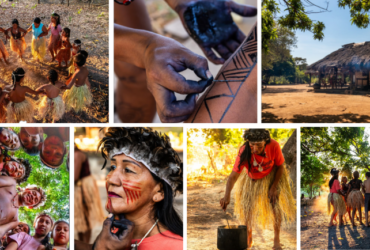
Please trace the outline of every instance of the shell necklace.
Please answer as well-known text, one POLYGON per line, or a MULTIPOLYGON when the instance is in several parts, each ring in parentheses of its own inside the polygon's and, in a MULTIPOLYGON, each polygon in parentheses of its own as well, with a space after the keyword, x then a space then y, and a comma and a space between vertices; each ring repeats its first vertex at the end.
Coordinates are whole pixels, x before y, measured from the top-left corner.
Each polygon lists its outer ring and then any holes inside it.
POLYGON ((253 166, 256 167, 258 166, 258 171, 261 172, 263 171, 262 165, 264 158, 264 156, 261 157, 263 157, 260 163, 257 162, 255 156, 255 154, 253 154, 254 161, 253 162, 253 166))
POLYGON ((141 240, 139 243, 132 244, 131 246, 131 250, 138 250, 138 247, 142 242, 148 235, 153 229, 157 224, 159 220, 160 219, 157 219, 153 226, 151 228, 141 240))
POLYGON ((20 207, 15 205, 14 204, 15 198, 16 198, 18 194, 17 192, 11 201, 11 205, 12 203, 13 207, 18 209, 20 207))

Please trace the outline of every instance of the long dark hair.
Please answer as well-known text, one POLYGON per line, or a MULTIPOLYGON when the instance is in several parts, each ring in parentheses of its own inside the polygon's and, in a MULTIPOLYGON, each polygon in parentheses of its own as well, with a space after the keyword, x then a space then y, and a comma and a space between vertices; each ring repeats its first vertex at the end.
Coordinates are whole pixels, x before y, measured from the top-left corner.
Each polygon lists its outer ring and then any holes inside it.
POLYGON ((54 13, 50 16, 55 17, 56 17, 57 20, 56 21, 55 29, 57 29, 58 25, 62 24, 60 22, 60 16, 56 13, 54 13))
POLYGON ((338 174, 334 174, 330 180, 329 183, 329 188, 331 189, 332 186, 334 182, 334 180, 338 180, 338 174))
POLYGON ((12 74, 13 86, 14 87, 16 82, 19 82, 23 77, 24 79, 25 73, 24 69, 19 67, 20 68, 15 69, 12 74))
POLYGON ((241 154, 238 168, 239 172, 241 167, 246 161, 248 165, 248 171, 249 173, 251 169, 251 165, 250 163, 252 155, 251 149, 249 145, 249 142, 253 141, 264 140, 266 141, 266 145, 270 143, 271 139, 269 131, 265 129, 246 129, 243 136, 245 143, 241 146, 243 147, 244 145, 244 149, 241 154))
MULTIPOLYGON (((179 235, 183 238, 183 222, 177 212, 174 208, 173 204, 173 200, 174 196, 173 191, 169 184, 162 180, 151 172, 150 172, 154 179, 158 182, 162 183, 163 190, 164 194, 164 199, 161 201, 156 203, 154 207, 155 213, 155 219, 159 219, 159 222, 166 227, 173 233, 179 235)), ((158 223, 157 225, 158 230, 160 231, 158 223)))

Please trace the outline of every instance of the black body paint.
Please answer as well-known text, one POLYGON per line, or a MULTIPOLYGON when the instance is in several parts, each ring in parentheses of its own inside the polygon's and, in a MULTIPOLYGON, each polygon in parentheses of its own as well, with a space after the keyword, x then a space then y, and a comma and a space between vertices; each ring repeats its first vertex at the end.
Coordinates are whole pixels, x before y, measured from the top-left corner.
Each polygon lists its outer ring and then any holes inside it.
POLYGON ((233 34, 237 32, 238 28, 234 22, 231 16, 230 12, 226 7, 224 1, 220 1, 215 3, 205 2, 197 2, 191 5, 185 10, 184 15, 184 20, 186 24, 188 30, 192 38, 199 44, 206 46, 214 46, 222 43, 230 39, 233 34))

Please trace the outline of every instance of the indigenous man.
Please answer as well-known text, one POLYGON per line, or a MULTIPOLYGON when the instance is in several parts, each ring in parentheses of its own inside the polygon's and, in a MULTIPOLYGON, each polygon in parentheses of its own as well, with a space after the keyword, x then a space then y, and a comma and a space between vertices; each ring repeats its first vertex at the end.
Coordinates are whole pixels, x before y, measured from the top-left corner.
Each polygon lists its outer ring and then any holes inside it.
POLYGON ((42 244, 41 242, 47 237, 53 226, 54 221, 48 213, 42 213, 36 217, 34 221, 35 235, 31 236, 23 232, 10 236, 9 239, 10 242, 6 249, 13 250, 11 249, 26 250, 36 250, 42 244))
POLYGON ((248 248, 252 247, 252 226, 258 225, 262 227, 273 224, 274 230, 274 249, 281 249, 280 238, 280 228, 282 222, 291 222, 295 220, 296 208, 289 182, 289 177, 285 165, 285 161, 278 142, 270 138, 270 134, 268 130, 262 129, 250 129, 245 131, 244 135, 245 143, 240 149, 233 169, 228 179, 224 198, 220 199, 220 205, 225 211, 230 201, 230 195, 235 183, 239 179, 236 189, 235 196, 236 201, 234 211, 239 220, 243 222, 247 227, 248 248))
POLYGON ((44 205, 46 198, 45 192, 42 189, 35 186, 29 186, 24 189, 17 191, 16 187, 17 183, 13 178, 6 176, 0 176, 0 181, 0 237, 3 237, 6 232, 15 227, 19 224, 18 217, 18 208, 22 206, 27 206, 30 208, 37 208, 44 205))
POLYGON ((20 184, 26 181, 31 173, 32 167, 28 160, 27 159, 15 158, 10 158, 10 160, 5 159, 3 155, 1 155, 0 158, 0 179, 2 175, 3 176, 8 176, 14 178, 18 184, 20 184))
POLYGON ((356 226, 354 222, 354 218, 357 210, 359 211, 359 216, 360 224, 363 225, 362 218, 362 214, 361 209, 363 201, 363 196, 360 190, 362 186, 362 180, 359 179, 359 173, 360 172, 356 171, 353 174, 354 179, 352 179, 349 183, 349 194, 347 194, 347 204, 352 211, 352 216, 351 221, 353 226, 356 226))
POLYGON ((18 135, 12 130, 14 129, 8 128, 0 127, 0 141, 1 145, 2 145, 9 150, 14 151, 18 150, 20 147, 21 146, 20 141, 18 135))

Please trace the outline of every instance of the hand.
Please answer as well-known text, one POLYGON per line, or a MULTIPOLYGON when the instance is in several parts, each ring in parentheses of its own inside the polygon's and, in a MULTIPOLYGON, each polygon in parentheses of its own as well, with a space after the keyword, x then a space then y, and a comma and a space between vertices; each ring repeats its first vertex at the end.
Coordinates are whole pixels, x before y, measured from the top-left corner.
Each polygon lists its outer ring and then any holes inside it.
POLYGON ((228 206, 230 202, 230 197, 228 196, 227 198, 226 196, 223 198, 221 198, 220 203, 220 205, 225 212, 227 208, 227 206, 228 206))
POLYGON ((167 1, 171 8, 177 12, 185 28, 189 34, 198 44, 209 60, 216 64, 222 64, 231 56, 244 40, 245 36, 243 33, 234 22, 231 15, 231 11, 243 17, 251 17, 257 15, 257 8, 250 6, 239 4, 230 0, 225 1, 213 0, 167 0, 167 1), (220 58, 211 50, 213 48, 222 58, 220 58))
POLYGON ((270 202, 273 206, 274 206, 277 200, 278 196, 277 192, 276 187, 272 186, 269 191, 268 198, 269 196, 270 202))
POLYGON ((101 232, 98 236, 95 242, 95 246, 93 250, 109 250, 126 249, 130 249, 132 239, 133 235, 134 224, 130 221, 123 218, 117 221, 113 221, 114 217, 111 213, 104 222, 103 227, 101 232), (122 228, 125 228, 122 233, 117 235, 112 232, 112 225, 122 228))
POLYGON ((202 92, 212 83, 213 79, 212 75, 208 69, 208 63, 206 59, 192 52, 184 47, 179 43, 171 39, 156 35, 155 34, 150 41, 144 54, 144 66, 146 70, 147 82, 147 86, 149 90, 155 98, 158 114, 162 122, 181 122, 187 119, 194 111, 196 107, 197 94, 202 92), (192 69, 201 80, 197 81, 187 80, 178 73, 187 69, 192 69), (174 92, 181 94, 188 94, 184 101, 177 101, 174 92))

